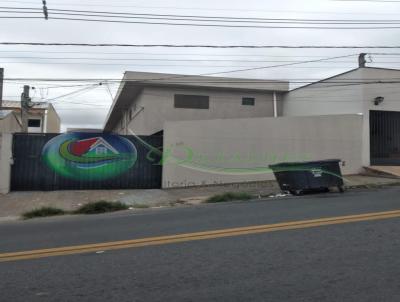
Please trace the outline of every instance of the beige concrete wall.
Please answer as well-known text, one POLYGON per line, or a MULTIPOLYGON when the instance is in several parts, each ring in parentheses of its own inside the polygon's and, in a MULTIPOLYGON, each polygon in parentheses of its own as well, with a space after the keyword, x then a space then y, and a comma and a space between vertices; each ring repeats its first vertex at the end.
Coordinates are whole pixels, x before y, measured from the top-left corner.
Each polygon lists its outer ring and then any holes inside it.
POLYGON ((354 85, 355 81, 363 82, 386 81, 392 81, 397 82, 400 77, 400 70, 395 70, 380 68, 361 68, 354 71, 331 79, 289 92, 284 98, 283 105, 283 116, 300 116, 330 114, 355 114, 360 113, 364 115, 362 137, 363 141, 362 160, 364 166, 370 166, 370 143, 369 110, 396 111, 400 111, 400 87, 398 83, 386 84, 372 84, 354 85), (379 96, 385 97, 384 102, 377 106, 374 103, 374 99, 379 96), (348 85, 336 82, 346 80, 354 84, 348 85))
POLYGON ((45 131, 45 133, 60 133, 60 129, 61 121, 54 107, 50 104, 49 105, 47 112, 47 123, 45 131))
POLYGON ((163 187, 179 187, 210 184, 244 182, 274 179, 273 175, 268 169, 268 165, 279 162, 329 159, 334 158, 342 159, 346 165, 342 167, 343 174, 351 174, 360 172, 362 165, 361 157, 362 145, 362 134, 363 117, 359 115, 333 115, 330 116, 294 117, 236 119, 169 122, 165 123, 164 139, 163 187))
POLYGON ((357 70, 320 82, 301 88, 293 90, 286 94, 283 101, 283 116, 302 116, 332 114, 355 114, 363 112, 363 85, 347 85, 345 81, 362 81, 363 75, 363 69, 357 69, 357 70))
POLYGON ((16 117, 13 113, 9 114, 9 115, 2 119, 0 119, 0 133, 12 133, 19 132, 21 131, 21 127, 16 117))
MULTIPOLYGON (((370 139, 369 116, 369 111, 372 110, 395 111, 400 111, 400 86, 397 82, 392 84, 373 84, 363 85, 363 93, 362 97, 363 101, 364 125, 363 130, 363 162, 365 166, 370 166, 370 139), (384 101, 380 104, 378 106, 374 105, 374 99, 379 96, 384 97, 384 101)), ((371 69, 367 68, 362 70, 363 74, 363 79, 367 81, 372 80, 398 81, 400 77, 400 70, 378 69, 371 69)))
POLYGON ((12 158, 12 134, 0 133, 0 194, 6 194, 9 192, 10 186, 11 160, 12 158))
MULTIPOLYGON (((237 91, 225 92, 216 90, 198 89, 189 89, 148 87, 138 96, 132 107, 126 109, 124 113, 127 118, 130 108, 134 113, 134 119, 128 121, 128 128, 137 135, 148 135, 153 134, 163 129, 164 122, 169 121, 217 119, 264 117, 273 116, 273 101, 272 92, 268 93, 237 91), (206 95, 210 97, 210 109, 192 109, 174 108, 174 94, 183 94, 206 95), (242 106, 242 97, 255 97, 255 106, 242 106)), ((114 131, 120 134, 126 134, 120 122, 114 131)), ((278 94, 278 101, 282 96, 278 94)))

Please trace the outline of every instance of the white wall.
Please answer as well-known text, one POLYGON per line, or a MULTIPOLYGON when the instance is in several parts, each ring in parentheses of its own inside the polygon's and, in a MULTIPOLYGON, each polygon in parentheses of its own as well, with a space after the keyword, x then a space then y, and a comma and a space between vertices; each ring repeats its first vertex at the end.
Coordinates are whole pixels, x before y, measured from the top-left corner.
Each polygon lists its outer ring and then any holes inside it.
POLYGON ((1 119, 0 120, 0 133, 11 133, 20 132, 21 130, 21 126, 18 121, 14 113, 10 113, 12 114, 9 114, 5 117, 1 119))
POLYGON ((178 187, 222 183, 229 183, 255 181, 274 179, 267 165, 279 162, 318 160, 334 158, 342 159, 346 164, 342 169, 345 174, 359 173, 362 167, 361 155, 362 145, 362 127, 363 119, 361 115, 334 115, 330 116, 296 117, 262 118, 237 119, 166 122, 164 128, 164 146, 163 187, 178 187))
MULTIPOLYGON (((369 111, 372 110, 395 111, 400 111, 400 86, 397 82, 392 84, 373 84, 363 85, 363 107, 364 119, 363 136, 364 140, 363 147, 363 162, 365 166, 370 166, 370 144, 369 111), (374 99, 379 96, 384 97, 384 101, 380 104, 378 106, 374 105, 374 99)), ((400 77, 400 70, 372 69, 367 68, 362 70, 363 72, 363 79, 367 81, 371 80, 399 81, 400 77)))
POLYGON ((381 68, 361 68, 351 72, 317 83, 298 89, 291 91, 285 95, 283 103, 283 116, 304 116, 334 114, 354 114, 361 113, 364 115, 362 136, 363 140, 363 148, 361 154, 364 166, 370 166, 370 143, 369 110, 400 111, 400 86, 398 83, 388 84, 373 84, 370 82, 383 81, 399 81, 400 77, 400 70, 393 70, 381 68), (383 103, 377 106, 374 105, 374 99, 379 96, 383 96, 385 99, 383 103), (356 84, 357 81, 362 83, 369 82, 369 84, 356 84), (342 83, 349 80, 349 84, 342 83))
POLYGON ((355 79, 362 79, 363 77, 362 69, 358 69, 351 72, 320 82, 301 88, 293 90, 286 94, 283 101, 283 116, 303 116, 327 114, 354 114, 363 112, 363 85, 349 85, 342 82, 349 81, 354 82, 355 79))
MULTIPOLYGON (((139 95, 135 103, 136 114, 133 120, 129 122, 128 126, 135 134, 144 135, 149 135, 162 130, 165 121, 194 120, 200 120, 222 118, 220 119, 231 118, 264 117, 273 116, 273 101, 272 92, 268 93, 238 91, 228 92, 224 92, 215 90, 197 89, 160 88, 152 87, 144 89, 141 95, 139 95), (174 108, 174 94, 208 95, 210 98, 210 109, 192 109, 174 108), (255 106, 242 106, 242 97, 255 97, 255 106)), ((117 128, 116 132, 123 134, 122 128, 117 128)), ((128 108, 125 113, 130 112, 128 108)))
POLYGON ((5 194, 9 192, 10 186, 11 161, 12 155, 12 134, 0 133, 0 194, 5 194))

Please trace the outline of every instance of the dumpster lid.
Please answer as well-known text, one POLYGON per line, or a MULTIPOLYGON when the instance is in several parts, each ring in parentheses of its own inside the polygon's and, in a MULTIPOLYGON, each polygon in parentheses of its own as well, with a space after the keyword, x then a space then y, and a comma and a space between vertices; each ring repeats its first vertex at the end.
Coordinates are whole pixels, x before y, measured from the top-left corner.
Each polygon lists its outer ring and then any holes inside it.
POLYGON ((284 166, 288 166, 307 165, 316 165, 326 163, 336 162, 337 163, 341 161, 340 159, 328 159, 324 160, 311 161, 299 162, 283 162, 271 165, 268 166, 271 168, 284 166))

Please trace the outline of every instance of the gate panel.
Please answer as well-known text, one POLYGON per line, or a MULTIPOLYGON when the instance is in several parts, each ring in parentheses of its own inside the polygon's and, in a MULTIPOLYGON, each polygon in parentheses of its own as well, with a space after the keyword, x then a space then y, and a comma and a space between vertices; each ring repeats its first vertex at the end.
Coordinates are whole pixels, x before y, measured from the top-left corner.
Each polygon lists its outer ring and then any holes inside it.
POLYGON ((64 134, 14 134, 13 141, 13 156, 14 162, 11 175, 11 190, 76 190, 99 189, 144 189, 161 188, 161 177, 162 169, 160 164, 162 148, 162 136, 122 136, 99 133, 68 133, 64 134))
POLYGON ((400 112, 388 111, 370 111, 370 155, 371 165, 400 165, 400 112))

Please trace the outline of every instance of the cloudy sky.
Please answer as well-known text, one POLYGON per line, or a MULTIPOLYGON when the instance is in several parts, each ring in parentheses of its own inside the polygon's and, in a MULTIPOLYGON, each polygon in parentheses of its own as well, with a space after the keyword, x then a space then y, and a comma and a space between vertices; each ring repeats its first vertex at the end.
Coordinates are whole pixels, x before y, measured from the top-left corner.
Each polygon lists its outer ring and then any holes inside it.
MULTIPOLYGON (((148 44, 261 45, 399 45, 400 29, 302 29, 223 27, 205 27, 146 24, 134 24, 51 19, 53 17, 88 18, 80 15, 58 15, 51 9, 124 13, 242 18, 297 19, 320 20, 399 20, 398 24, 389 25, 400 28, 400 1, 356 1, 312 0, 308 1, 290 0, 273 1, 259 0, 238 1, 234 0, 205 0, 201 1, 153 0, 140 1, 130 0, 85 0, 47 0, 50 19, 0 18, 0 42, 113 43, 148 44)), ((126 70, 186 74, 198 74, 220 72, 251 67, 265 66, 337 56, 354 54, 353 57, 314 63, 233 73, 228 76, 269 79, 294 79, 300 82, 320 79, 357 67, 357 54, 363 49, 255 49, 145 48, 53 46, 0 46, 0 66, 5 69, 4 100, 18 100, 23 85, 27 84, 37 88, 31 92, 35 101, 46 101, 53 102, 62 120, 63 130, 67 127, 101 127, 118 86, 118 81, 126 70), (102 86, 88 79, 104 79, 102 86), (81 79, 81 81, 63 81, 59 79, 81 79)), ((35 12, 42 7, 40 0, 1 0, 0 17, 29 16, 42 16, 20 12, 35 12), (25 9, 16 10, 8 7, 25 9)), ((400 49, 368 50, 364 52, 385 53, 394 53, 390 55, 371 54, 369 66, 400 68, 400 49)), ((150 22, 176 22, 191 23, 187 21, 168 21, 151 18, 150 22)), ((101 12, 98 16, 89 18, 106 19, 101 12)), ((367 24, 358 26, 376 27, 383 26, 367 24)), ((303 26, 283 23, 283 26, 303 26)), ((139 19, 118 18, 126 21, 139 19)))

